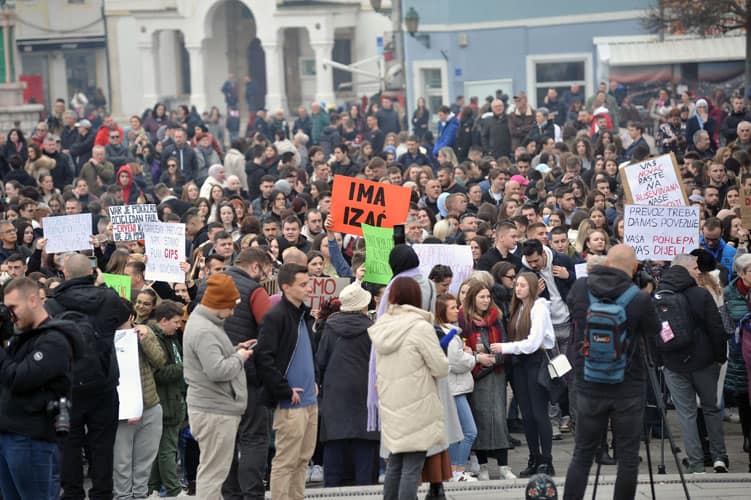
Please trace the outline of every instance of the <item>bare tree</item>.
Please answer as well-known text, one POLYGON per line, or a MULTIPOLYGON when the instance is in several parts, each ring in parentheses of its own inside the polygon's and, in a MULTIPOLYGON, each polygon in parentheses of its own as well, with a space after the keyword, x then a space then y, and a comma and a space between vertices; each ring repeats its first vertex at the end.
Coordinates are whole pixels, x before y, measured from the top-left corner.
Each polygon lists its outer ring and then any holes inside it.
POLYGON ((751 87, 751 0, 656 0, 656 6, 648 11, 647 17, 643 21, 644 27, 653 32, 677 34, 693 33, 703 36, 723 35, 735 31, 745 31, 746 37, 745 75, 744 82, 746 93, 751 87))

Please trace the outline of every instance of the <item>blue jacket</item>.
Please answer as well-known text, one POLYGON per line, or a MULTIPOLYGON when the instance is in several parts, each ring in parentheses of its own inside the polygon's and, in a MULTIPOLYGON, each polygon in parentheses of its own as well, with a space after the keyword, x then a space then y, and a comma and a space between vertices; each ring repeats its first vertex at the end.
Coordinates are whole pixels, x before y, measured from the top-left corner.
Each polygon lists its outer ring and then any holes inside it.
POLYGON ((444 147, 453 147, 456 138, 459 122, 457 118, 452 114, 450 114, 446 122, 440 122, 438 126, 438 134, 433 151, 433 155, 437 156, 439 150, 444 147))
POLYGON ((735 276, 733 265, 737 249, 727 244, 724 239, 721 239, 716 249, 710 249, 705 242, 703 233, 700 237, 700 241, 701 247, 711 253, 717 262, 718 262, 727 269, 730 279, 735 276))

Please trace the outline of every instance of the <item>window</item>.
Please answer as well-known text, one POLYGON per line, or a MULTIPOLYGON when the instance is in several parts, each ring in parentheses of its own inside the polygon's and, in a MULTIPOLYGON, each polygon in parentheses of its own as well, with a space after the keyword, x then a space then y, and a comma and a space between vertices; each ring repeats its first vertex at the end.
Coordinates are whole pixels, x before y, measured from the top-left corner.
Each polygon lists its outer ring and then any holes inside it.
POLYGON ((434 128, 437 118, 437 112, 441 105, 450 103, 449 95, 448 68, 446 60, 419 60, 412 62, 412 76, 413 88, 410 114, 415 109, 418 97, 424 97, 431 116, 431 128, 434 128))
POLYGON ((424 88, 423 94, 426 99, 428 108, 432 113, 436 113, 439 107, 444 104, 443 95, 443 90, 441 82, 441 69, 422 69, 423 76, 424 88))
POLYGON ((573 84, 579 84, 584 88, 586 96, 592 94, 592 54, 559 54, 561 55, 527 56, 527 65, 528 93, 530 97, 531 104, 536 107, 542 102, 549 88, 555 88, 561 96, 573 84))
POLYGON ((316 74, 316 69, 315 58, 300 58, 300 73, 301 77, 314 77, 316 74))

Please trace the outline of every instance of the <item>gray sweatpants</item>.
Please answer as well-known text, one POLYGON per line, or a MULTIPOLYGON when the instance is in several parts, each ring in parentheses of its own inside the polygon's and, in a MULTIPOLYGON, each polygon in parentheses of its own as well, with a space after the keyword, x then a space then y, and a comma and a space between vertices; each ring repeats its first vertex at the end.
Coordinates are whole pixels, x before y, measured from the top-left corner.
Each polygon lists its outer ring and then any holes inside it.
POLYGON ((159 404, 146 410, 138 422, 131 424, 123 420, 119 421, 117 431, 114 450, 113 485, 114 500, 126 500, 146 498, 152 493, 148 491, 148 484, 152 466, 157 454, 162 432, 162 406, 159 404))

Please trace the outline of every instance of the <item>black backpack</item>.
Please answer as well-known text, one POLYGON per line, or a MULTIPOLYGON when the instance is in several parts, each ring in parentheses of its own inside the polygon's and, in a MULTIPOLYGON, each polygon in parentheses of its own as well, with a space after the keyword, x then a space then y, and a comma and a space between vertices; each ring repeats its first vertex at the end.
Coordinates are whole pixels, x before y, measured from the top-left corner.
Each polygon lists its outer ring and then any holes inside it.
POLYGON ((664 353, 680 351, 692 346, 695 342, 694 323, 690 305, 684 294, 663 289, 654 292, 654 301, 656 310, 662 325, 661 333, 656 338, 657 349, 664 353))
MULTIPOLYGON (((73 390, 77 392, 98 389, 108 382, 117 377, 117 364, 114 346, 114 335, 102 335, 96 328, 90 317, 80 311, 70 310, 62 310, 62 312, 57 312, 52 316, 56 319, 69 321, 77 326, 82 343, 83 350, 75 361, 73 367, 73 390)), ((51 299, 45 305, 54 311, 62 307, 51 299)))

